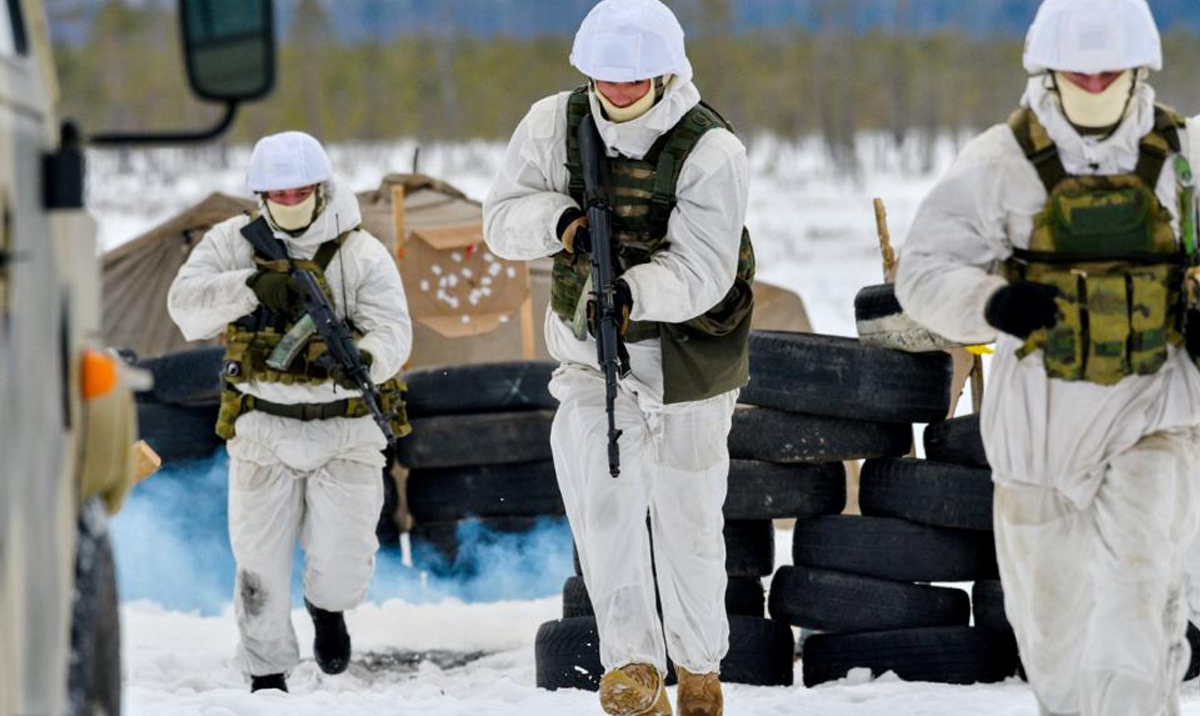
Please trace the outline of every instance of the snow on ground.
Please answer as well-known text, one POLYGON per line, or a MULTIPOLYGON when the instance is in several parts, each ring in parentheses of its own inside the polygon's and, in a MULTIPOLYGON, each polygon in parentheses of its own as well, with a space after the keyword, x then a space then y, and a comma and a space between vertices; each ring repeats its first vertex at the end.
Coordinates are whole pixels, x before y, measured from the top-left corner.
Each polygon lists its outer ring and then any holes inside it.
MULTIPOLYGON (((392 714, 431 716, 546 716, 602 714, 594 694, 570 691, 553 693, 536 690, 533 641, 539 624, 561 614, 557 587, 570 571, 569 552, 550 532, 551 559, 543 545, 524 546, 523 559, 549 563, 490 592, 514 601, 495 601, 476 583, 431 580, 392 560, 383 560, 368 602, 347 616, 357 656, 349 672, 333 678, 320 673, 311 659, 312 624, 301 608, 292 613, 305 660, 290 677, 291 694, 250 694, 235 663, 236 628, 227 597, 232 577, 224 528, 222 465, 219 457, 196 472, 190 499, 186 475, 144 484, 115 524, 122 591, 133 599, 122 606, 127 715, 136 716, 376 716, 392 714)), ((853 298, 859 287, 882 280, 871 200, 878 195, 887 202, 894 242, 901 243, 919 203, 953 155, 954 141, 939 143, 931 171, 912 173, 913 157, 889 149, 882 137, 863 138, 860 179, 845 178, 832 170, 816 142, 787 143, 761 137, 749 142, 753 171, 749 225, 755 240, 760 277, 798 292, 805 300, 815 331, 853 336, 853 298)), ((167 150, 93 153, 89 158, 89 205, 101 224, 101 246, 112 249, 217 190, 240 195, 247 147, 221 150, 167 150)), ((1026 686, 1019 681, 964 687, 904 683, 890 675, 877 679, 858 673, 840 682, 811 689, 727 686, 727 711, 731 716, 952 715, 1032 716, 1037 711, 1026 686)), ((452 183, 474 198, 483 198, 504 148, 500 144, 478 142, 424 148, 419 168, 452 183)), ((335 167, 355 191, 374 188, 386 172, 411 170, 415 143, 343 146, 332 148, 335 167)), ((1185 716, 1200 716, 1200 696, 1195 683, 1186 685, 1185 716)), ((790 533, 779 532, 777 560, 790 563, 790 533)))

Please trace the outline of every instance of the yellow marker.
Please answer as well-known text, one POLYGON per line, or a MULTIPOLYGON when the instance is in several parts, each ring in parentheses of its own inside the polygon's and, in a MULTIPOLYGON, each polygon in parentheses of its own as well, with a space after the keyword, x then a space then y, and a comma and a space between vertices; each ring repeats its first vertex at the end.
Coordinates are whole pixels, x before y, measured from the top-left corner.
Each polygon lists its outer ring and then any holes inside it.
POLYGON ((964 348, 967 352, 977 356, 990 355, 995 353, 994 349, 986 345, 980 344, 976 345, 972 345, 964 346, 964 348))

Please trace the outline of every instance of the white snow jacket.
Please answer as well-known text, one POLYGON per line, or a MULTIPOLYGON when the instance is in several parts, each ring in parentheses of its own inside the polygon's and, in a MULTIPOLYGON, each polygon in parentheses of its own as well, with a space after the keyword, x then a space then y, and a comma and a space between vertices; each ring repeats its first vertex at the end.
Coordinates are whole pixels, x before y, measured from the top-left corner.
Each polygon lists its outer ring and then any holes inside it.
MULTIPOLYGON (((749 168, 744 146, 731 132, 716 128, 704 134, 682 168, 677 185, 678 203, 669 220, 667 234, 668 247, 655 254, 650 262, 629 268, 623 275, 633 296, 632 320, 680 323, 707 312, 727 294, 735 278, 748 198, 749 168)), ((564 248, 556 236, 557 222, 565 210, 577 204, 568 194, 569 173, 566 167, 567 108, 569 91, 537 101, 516 129, 484 205, 485 238, 493 253, 511 260, 529 260, 553 255, 564 248)), ((658 138, 672 129, 700 100, 699 92, 691 82, 671 82, 662 100, 642 117, 620 124, 606 120, 595 97, 591 97, 592 113, 609 155, 642 159, 658 138)), ((547 350, 560 362, 597 367, 594 340, 577 341, 567 324, 549 310, 546 319, 547 350)), ((656 340, 629 345, 633 382, 662 402, 661 352, 656 340)))
MULTIPOLYGON (((335 255, 325 272, 338 315, 350 319, 363 335, 357 345, 373 357, 370 373, 373 382, 382 383, 397 374, 410 354, 412 333, 404 289, 397 267, 383 244, 362 229, 353 232, 335 255)), ((241 214, 214 226, 192 253, 174 281, 168 294, 168 310, 188 341, 217 337, 230 323, 256 309, 259 300, 245 282, 256 271, 251 244, 239 232, 251 219, 241 214)), ((293 258, 311 259, 321 244, 362 223, 357 199, 348 189, 331 182, 329 204, 305 234, 295 238, 276 230, 293 258)), ((281 404, 328 402, 359 395, 329 382, 317 385, 290 385, 253 381, 237 385, 243 392, 281 404)))
MULTIPOLYGON (((983 440, 996 480, 1055 487, 1082 508, 1091 502, 1107 464, 1151 433, 1200 426, 1200 375, 1183 350, 1171 347, 1169 361, 1153 376, 1130 376, 1113 386, 1049 379, 1039 351, 1019 361, 1015 354, 1023 341, 997 331, 986 322, 983 311, 990 296, 1007 282, 996 271, 1014 248, 1028 248, 1034 216, 1044 208, 1048 193, 1008 126, 996 125, 970 142, 920 208, 901 251, 896 290, 901 305, 917 321, 948 338, 973 343, 997 342, 981 418, 983 440)), ((1132 172, 1137 164, 1140 140, 1153 128, 1154 88, 1143 82, 1138 86, 1130 112, 1113 136, 1101 141, 1079 135, 1065 119, 1054 94, 1044 86, 1042 76, 1031 78, 1022 103, 1030 107, 1056 144, 1066 171, 1076 175, 1104 175, 1132 172)), ((1177 180, 1169 159, 1157 187, 1158 199, 1178 217, 1177 180)), ((1184 152, 1194 167, 1200 167, 1200 154, 1193 141, 1200 120, 1191 119, 1180 136, 1184 152)))

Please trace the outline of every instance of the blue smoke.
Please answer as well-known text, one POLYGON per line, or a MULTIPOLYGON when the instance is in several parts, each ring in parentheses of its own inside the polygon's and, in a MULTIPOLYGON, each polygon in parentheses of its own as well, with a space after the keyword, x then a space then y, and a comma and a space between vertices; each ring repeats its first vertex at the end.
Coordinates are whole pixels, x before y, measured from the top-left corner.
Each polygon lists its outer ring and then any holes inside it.
MULTIPOLYGON (((169 467, 136 487, 113 525, 120 595, 123 600, 150 600, 169 610, 197 611, 205 616, 220 615, 233 599, 235 568, 227 531, 227 490, 228 456, 223 448, 210 458, 169 467)), ((406 565, 399 549, 382 550, 377 557, 377 569, 368 593, 369 601, 399 599, 412 603, 430 603, 454 598, 468 603, 545 598, 559 592, 566 577, 573 573, 571 534, 564 518, 543 518, 529 532, 521 534, 497 534, 470 520, 459 524, 459 552, 452 571, 438 564, 433 572, 406 565)), ((293 570, 292 589, 294 604, 301 606, 303 555, 297 547, 293 570)))

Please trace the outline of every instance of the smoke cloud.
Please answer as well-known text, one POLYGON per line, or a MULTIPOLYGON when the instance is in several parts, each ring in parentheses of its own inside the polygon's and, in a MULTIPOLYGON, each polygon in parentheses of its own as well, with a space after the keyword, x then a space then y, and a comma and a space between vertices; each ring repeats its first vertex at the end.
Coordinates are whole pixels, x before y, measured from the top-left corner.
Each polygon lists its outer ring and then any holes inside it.
MULTIPOLYGON (((233 600, 235 569, 228 536, 227 513, 228 456, 223 448, 210 459, 171 466, 136 487, 113 525, 121 600, 150 600, 170 610, 196 611, 205 616, 220 615, 233 600)), ((573 573, 571 534, 564 518, 540 519, 532 531, 521 534, 497 534, 470 520, 460 524, 458 554, 452 569, 439 568, 434 572, 413 568, 406 550, 382 549, 377 557, 377 568, 367 596, 370 601, 397 599, 412 603, 429 603, 452 599, 470 603, 544 598, 559 592, 566 577, 573 573)), ((303 554, 298 547, 293 562, 292 594, 295 607, 302 607, 303 554)))

